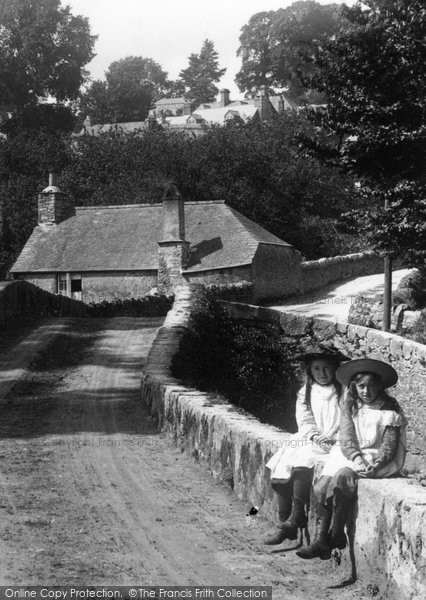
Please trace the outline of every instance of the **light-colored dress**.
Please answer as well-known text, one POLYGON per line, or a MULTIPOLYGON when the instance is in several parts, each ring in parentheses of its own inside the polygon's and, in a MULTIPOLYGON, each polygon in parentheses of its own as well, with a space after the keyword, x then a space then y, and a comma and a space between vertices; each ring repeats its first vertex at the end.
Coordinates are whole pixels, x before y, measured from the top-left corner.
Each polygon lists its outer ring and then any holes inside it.
POLYGON ((306 391, 306 386, 302 387, 298 394, 296 405, 296 419, 298 426, 298 432, 289 438, 271 458, 265 466, 271 470, 271 480, 277 482, 285 482, 290 478, 293 468, 300 467, 312 468, 317 461, 324 461, 328 455, 328 451, 320 447, 317 443, 312 441, 312 436, 319 434, 324 434, 336 441, 340 419, 339 397, 334 385, 322 386, 313 382, 311 387, 310 400, 310 407, 305 403, 306 391))
MULTIPOLYGON (((397 454, 393 460, 377 472, 376 477, 385 477, 397 472, 402 468, 404 462, 406 445, 405 436, 405 418, 402 413, 398 413, 393 410, 379 410, 370 408, 366 405, 361 406, 356 415, 352 417, 358 441, 360 451, 363 459, 370 463, 374 462, 383 440, 384 431, 386 427, 401 427, 401 432, 397 454)), ((354 469, 354 465, 353 461, 345 457, 341 450, 340 442, 336 442, 326 459, 322 473, 323 477, 331 477, 336 474, 339 470, 346 467, 354 469)))

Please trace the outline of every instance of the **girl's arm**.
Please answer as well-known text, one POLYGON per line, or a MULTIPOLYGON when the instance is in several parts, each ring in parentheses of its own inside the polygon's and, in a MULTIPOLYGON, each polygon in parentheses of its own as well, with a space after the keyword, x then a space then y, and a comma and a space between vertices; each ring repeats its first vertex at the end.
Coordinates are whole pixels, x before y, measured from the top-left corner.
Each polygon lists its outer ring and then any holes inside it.
POLYGON ((375 470, 378 470, 390 462, 396 455, 398 449, 400 434, 400 426, 387 426, 384 431, 382 442, 379 449, 376 457, 373 463, 375 470))
POLYGON ((306 392, 306 388, 302 387, 298 394, 296 404, 296 419, 298 427, 298 432, 301 437, 311 440, 315 436, 319 436, 320 432, 315 421, 311 407, 306 404, 305 400, 306 392))
POLYGON ((339 435, 340 437, 341 450, 345 458, 353 461, 358 457, 362 457, 362 455, 359 444, 351 412, 350 404, 347 397, 343 399, 341 408, 340 431, 339 435))

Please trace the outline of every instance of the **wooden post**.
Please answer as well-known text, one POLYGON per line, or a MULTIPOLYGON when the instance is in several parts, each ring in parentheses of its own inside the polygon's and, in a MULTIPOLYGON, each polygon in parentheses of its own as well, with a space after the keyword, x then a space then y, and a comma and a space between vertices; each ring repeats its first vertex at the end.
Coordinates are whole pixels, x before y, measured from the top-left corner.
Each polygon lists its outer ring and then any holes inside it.
MULTIPOLYGON (((391 328, 392 295, 392 259, 390 253, 386 253, 384 260, 384 292, 383 311, 383 315, 382 330, 389 332, 391 328)), ((385 210, 389 208, 387 198, 385 201, 385 210)))

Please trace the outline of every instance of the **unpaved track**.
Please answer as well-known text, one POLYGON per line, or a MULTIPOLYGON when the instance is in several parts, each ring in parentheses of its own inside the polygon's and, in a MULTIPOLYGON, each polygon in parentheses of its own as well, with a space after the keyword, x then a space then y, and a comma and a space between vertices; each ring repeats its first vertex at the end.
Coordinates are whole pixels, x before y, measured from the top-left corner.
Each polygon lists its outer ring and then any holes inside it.
POLYGON ((203 468, 171 446, 149 420, 140 398, 140 374, 143 363, 161 320, 117 318, 106 320, 66 319, 64 328, 22 379, 1 401, 0 442, 1 473, 0 478, 0 584, 31 585, 273 585, 274 599, 361 598, 361 589, 358 585, 340 590, 331 590, 326 587, 343 579, 345 574, 337 567, 326 575, 321 561, 303 562, 284 547, 266 549, 259 542, 269 527, 261 517, 246 517, 247 506, 210 478, 203 468))

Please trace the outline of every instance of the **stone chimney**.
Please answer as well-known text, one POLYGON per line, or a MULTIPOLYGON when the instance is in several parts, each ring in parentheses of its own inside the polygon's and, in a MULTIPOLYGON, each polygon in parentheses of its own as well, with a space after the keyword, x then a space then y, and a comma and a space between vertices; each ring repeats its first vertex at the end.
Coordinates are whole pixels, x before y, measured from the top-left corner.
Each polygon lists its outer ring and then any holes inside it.
POLYGON ((259 108, 259 117, 262 122, 270 120, 276 112, 269 99, 268 89, 266 85, 262 85, 260 89, 260 94, 255 100, 254 106, 259 108))
POLYGON ((48 226, 57 224, 75 215, 75 208, 74 203, 71 197, 61 192, 57 185, 57 175, 54 173, 49 173, 49 184, 42 192, 38 194, 38 221, 39 225, 46 225, 48 226))
POLYGON ((224 107, 230 104, 230 91, 227 89, 221 89, 220 92, 220 106, 223 107, 224 107))
POLYGON ((182 272, 186 265, 189 257, 189 243, 185 239, 185 226, 184 203, 183 199, 176 185, 172 181, 165 186, 162 205, 162 239, 158 242, 159 250, 158 289, 159 293, 171 294, 176 287, 186 283, 184 278, 182 272))

